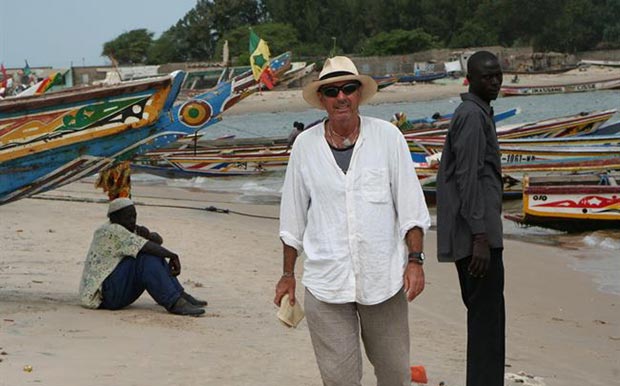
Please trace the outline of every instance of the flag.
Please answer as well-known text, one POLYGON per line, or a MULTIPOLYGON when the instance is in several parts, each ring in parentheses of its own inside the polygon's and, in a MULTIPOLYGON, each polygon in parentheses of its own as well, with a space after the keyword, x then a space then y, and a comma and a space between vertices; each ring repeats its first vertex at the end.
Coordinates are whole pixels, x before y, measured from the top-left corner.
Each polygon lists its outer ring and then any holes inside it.
POLYGON ((0 66, 0 72, 2 75, 2 82, 0 82, 0 87, 6 88, 7 86, 8 80, 8 76, 5 68, 3 63, 1 63, 0 66))
POLYGON ((47 77, 41 82, 39 84, 35 92, 35 94, 42 94, 48 91, 55 85, 61 85, 63 80, 62 75, 58 72, 56 72, 51 74, 47 77))
POLYGON ((270 68, 267 66, 263 71, 260 76, 260 80, 269 90, 273 89, 274 86, 276 81, 275 77, 270 68))
POLYGON ((25 66, 23 70, 25 76, 29 76, 31 73, 31 71, 28 63, 26 59, 25 62, 25 66))
POLYGON ((258 82, 264 70, 269 68, 269 62, 270 54, 269 49, 266 42, 258 37, 251 28, 250 31, 249 49, 250 55, 250 63, 254 78, 258 82))

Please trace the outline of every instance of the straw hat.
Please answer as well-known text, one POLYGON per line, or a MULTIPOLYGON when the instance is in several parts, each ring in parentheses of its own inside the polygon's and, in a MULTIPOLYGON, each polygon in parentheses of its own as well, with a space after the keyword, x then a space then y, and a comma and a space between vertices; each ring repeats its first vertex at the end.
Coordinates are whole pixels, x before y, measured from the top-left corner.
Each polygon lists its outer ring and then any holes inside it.
POLYGON ((117 198, 110 202, 107 214, 109 215, 124 208, 131 206, 135 205, 134 204, 132 200, 128 198, 117 198))
POLYGON ((302 95, 306 102, 315 107, 323 110, 324 108, 320 101, 318 93, 319 88, 324 85, 349 80, 356 80, 362 83, 360 105, 368 100, 376 93, 378 88, 377 84, 373 78, 367 75, 360 75, 354 63, 348 57, 340 56, 335 56, 326 60, 322 70, 319 75, 319 79, 310 83, 304 87, 302 95))

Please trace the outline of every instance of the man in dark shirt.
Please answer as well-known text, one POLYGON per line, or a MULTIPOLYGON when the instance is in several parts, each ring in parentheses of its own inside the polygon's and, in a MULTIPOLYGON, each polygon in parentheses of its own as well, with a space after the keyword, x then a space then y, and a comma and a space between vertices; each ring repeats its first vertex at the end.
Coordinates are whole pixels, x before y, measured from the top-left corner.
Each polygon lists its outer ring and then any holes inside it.
POLYGON ((469 92, 461 95, 462 102, 456 110, 449 129, 444 146, 437 178, 437 222, 438 258, 440 262, 455 262, 461 288, 462 299, 467 309, 467 386, 504 386, 505 337, 504 272, 502 257, 503 244, 501 215, 502 205, 502 186, 500 153, 490 101, 497 99, 502 82, 502 71, 497 57, 486 51, 480 51, 469 57, 468 69, 469 92))

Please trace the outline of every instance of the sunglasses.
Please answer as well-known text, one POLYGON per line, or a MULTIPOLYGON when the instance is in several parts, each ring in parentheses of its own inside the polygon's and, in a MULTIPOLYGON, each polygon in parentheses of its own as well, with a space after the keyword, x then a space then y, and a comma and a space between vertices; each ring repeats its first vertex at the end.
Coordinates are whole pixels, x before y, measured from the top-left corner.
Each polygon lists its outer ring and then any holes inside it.
POLYGON ((341 86, 328 86, 322 87, 318 90, 323 96, 333 98, 337 97, 341 91, 346 95, 351 95, 359 89, 361 85, 359 82, 350 82, 352 83, 347 83, 341 86))

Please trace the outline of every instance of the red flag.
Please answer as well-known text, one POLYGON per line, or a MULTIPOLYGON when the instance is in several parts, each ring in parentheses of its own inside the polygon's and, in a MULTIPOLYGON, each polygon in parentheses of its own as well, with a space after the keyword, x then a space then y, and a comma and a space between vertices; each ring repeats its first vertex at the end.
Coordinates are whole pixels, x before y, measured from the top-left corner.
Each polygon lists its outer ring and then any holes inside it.
POLYGON ((0 83, 0 87, 7 87, 8 78, 5 67, 4 67, 3 63, 1 64, 0 65, 0 71, 2 75, 2 82, 0 83))
POLYGON ((269 67, 268 67, 264 69, 260 75, 260 80, 269 90, 273 89, 275 82, 276 84, 276 79, 274 74, 271 71, 269 67))

